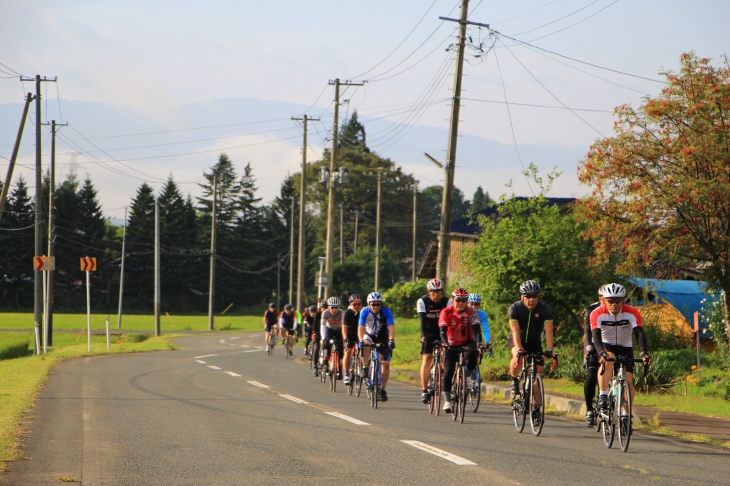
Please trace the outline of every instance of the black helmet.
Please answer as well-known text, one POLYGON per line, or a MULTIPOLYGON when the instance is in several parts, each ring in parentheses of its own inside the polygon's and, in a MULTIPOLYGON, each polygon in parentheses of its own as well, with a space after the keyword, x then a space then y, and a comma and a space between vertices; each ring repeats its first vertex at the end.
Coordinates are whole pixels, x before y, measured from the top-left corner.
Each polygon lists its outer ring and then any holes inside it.
POLYGON ((274 308, 276 307, 275 303, 269 303, 268 307, 270 308, 274 308))
POLYGON ((287 304, 285 307, 285 310, 288 311, 293 310, 294 308, 291 304, 287 304))
POLYGON ((309 305, 308 311, 311 312, 316 312, 317 310, 317 306, 315 305, 311 305, 310 307, 309 305))

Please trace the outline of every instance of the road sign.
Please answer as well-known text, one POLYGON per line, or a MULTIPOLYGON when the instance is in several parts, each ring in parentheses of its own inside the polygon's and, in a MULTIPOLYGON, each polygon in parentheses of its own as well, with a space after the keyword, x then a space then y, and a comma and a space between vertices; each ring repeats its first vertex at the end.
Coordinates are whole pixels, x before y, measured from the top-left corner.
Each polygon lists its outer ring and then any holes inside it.
POLYGON ((34 271, 40 271, 55 270, 55 257, 41 256, 36 256, 33 260, 34 271))
POLYGON ((80 267, 82 271, 96 271, 96 258, 88 257, 84 258, 80 258, 80 267))

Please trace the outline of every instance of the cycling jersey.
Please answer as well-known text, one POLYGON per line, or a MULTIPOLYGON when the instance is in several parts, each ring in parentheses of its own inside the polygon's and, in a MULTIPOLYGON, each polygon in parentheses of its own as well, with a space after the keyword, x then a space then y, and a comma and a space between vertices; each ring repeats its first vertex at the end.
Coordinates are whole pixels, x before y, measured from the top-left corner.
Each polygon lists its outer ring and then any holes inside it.
POLYGON ((474 325, 480 325, 479 316, 475 309, 467 306, 463 312, 458 312, 454 306, 449 306, 442 310, 440 314, 439 323, 441 342, 450 346, 461 346, 469 342, 474 341, 474 325))
POLYGON ((421 336, 425 337, 427 341, 439 341, 439 318, 441 310, 447 307, 449 299, 444 297, 434 302, 428 295, 423 295, 417 302, 417 312, 419 316, 421 328, 421 336))
POLYGON ((553 321, 553 314, 551 309, 548 304, 540 300, 534 309, 529 309, 521 299, 510 306, 508 314, 510 323, 514 322, 518 323, 521 341, 523 348, 528 351, 533 352, 539 352, 541 349, 541 336, 543 332, 545 323, 553 321))
POLYGON ((635 308, 625 303, 620 313, 614 315, 609 312, 607 306, 601 306, 592 311, 590 315, 591 330, 593 331, 594 341, 598 345, 598 339, 596 339, 596 332, 599 331, 602 344, 609 344, 631 348, 632 346, 632 329, 642 327, 642 320, 639 311, 635 308))
POLYGON ((352 308, 348 308, 344 314, 344 325, 346 328, 346 336, 349 341, 348 348, 352 346, 358 339, 358 331, 360 310, 357 311, 352 308))
POLYGON ((366 335, 370 337, 370 340, 374 343, 387 343, 389 340, 389 335, 388 326, 394 325, 394 319, 391 311, 385 307, 381 307, 379 311, 375 314, 368 306, 360 312, 359 321, 359 326, 364 326, 366 335))
POLYGON ((290 330, 295 330, 298 324, 297 320, 294 314, 290 314, 285 311, 281 313, 280 322, 280 328, 290 330))
POLYGON ((482 310, 477 308, 477 312, 481 326, 483 336, 485 344, 491 342, 490 331, 488 321, 488 317, 485 311, 482 310))
POLYGON ((275 311, 267 310, 264 315, 264 320, 267 326, 271 326, 277 322, 277 314, 275 311))
POLYGON ((323 311, 321 321, 321 331, 322 339, 335 338, 342 340, 342 326, 344 317, 344 313, 339 309, 336 315, 331 312, 329 308, 323 311))

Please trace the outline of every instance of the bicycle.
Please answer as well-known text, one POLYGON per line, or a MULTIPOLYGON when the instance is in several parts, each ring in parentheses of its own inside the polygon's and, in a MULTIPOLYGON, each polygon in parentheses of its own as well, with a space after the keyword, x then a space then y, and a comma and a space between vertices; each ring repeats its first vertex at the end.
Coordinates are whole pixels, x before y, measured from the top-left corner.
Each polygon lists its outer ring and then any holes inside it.
POLYGON ((273 329, 272 329, 270 333, 268 345, 267 349, 267 353, 269 356, 273 356, 274 348, 275 346, 277 341, 277 337, 273 329))
POLYGON ((330 339, 329 341, 331 345, 330 357, 329 362, 329 369, 330 391, 336 392, 336 384, 339 378, 339 374, 341 373, 341 363, 339 353, 338 343, 335 339, 330 339))
MULTIPOLYGON (((544 389, 541 376, 537 371, 537 367, 536 360, 546 355, 542 352, 538 353, 531 353, 520 351, 518 357, 525 357, 520 375, 520 380, 522 388, 520 394, 515 396, 512 403, 513 416, 515 427, 520 434, 524 429, 527 414, 529 413, 532 432, 536 436, 540 436, 544 423, 544 389)), ((551 371, 556 368, 558 361, 558 357, 555 352, 553 355, 553 363, 550 369, 551 371)))
POLYGON ((472 378, 468 378, 467 391, 469 402, 473 413, 477 412, 480 403, 481 387, 482 379, 481 381, 480 367, 485 351, 488 351, 487 358, 491 358, 492 349, 491 345, 485 346, 479 345, 478 350, 479 354, 477 367, 474 371, 474 375, 472 378))
MULTIPOLYGON (((627 452, 632 432, 632 404, 629 384, 626 378, 626 368, 629 363, 643 363, 643 359, 636 359, 625 356, 618 356, 614 358, 606 358, 600 369, 600 374, 603 375, 605 368, 605 362, 618 362, 618 372, 614 366, 613 374, 609 390, 608 408, 599 409, 595 408, 598 414, 597 420, 606 448, 610 448, 613 443, 617 422, 619 431, 619 443, 623 452, 627 452)), ((644 374, 648 373, 648 365, 644 364, 644 374)))
POLYGON ((305 353, 307 356, 309 363, 310 369, 313 369, 316 364, 316 359, 314 356, 315 341, 316 337, 313 333, 312 336, 306 348, 305 353))
POLYGON ((289 337, 293 331, 287 331, 287 337, 284 338, 285 346, 285 359, 288 359, 292 350, 292 345, 290 345, 290 342, 289 337))
POLYGON ((359 396, 362 382, 361 371, 362 366, 360 358, 360 350, 358 346, 354 346, 351 358, 350 359, 350 365, 348 371, 350 378, 350 382, 346 386, 348 390, 348 394, 352 396, 353 390, 356 390, 356 396, 359 396))
POLYGON ((429 413, 432 415, 435 409, 437 417, 440 413, 440 406, 442 387, 442 354, 440 345, 436 345, 433 350, 433 360, 431 365, 427 390, 430 396, 429 405, 429 413))
POLYGON ((465 377, 466 373, 466 355, 469 350, 466 346, 461 346, 452 384, 451 394, 452 398, 452 416, 454 421, 458 420, 463 424, 466 402, 466 394, 467 394, 465 377))
POLYGON ((369 369, 369 375, 365 381, 368 397, 371 401, 371 406, 377 409, 380 398, 380 394, 382 386, 382 378, 381 363, 379 357, 378 349, 382 349, 388 347, 388 344, 376 343, 378 344, 367 344, 363 343, 363 346, 368 346, 374 349, 368 363, 369 369))

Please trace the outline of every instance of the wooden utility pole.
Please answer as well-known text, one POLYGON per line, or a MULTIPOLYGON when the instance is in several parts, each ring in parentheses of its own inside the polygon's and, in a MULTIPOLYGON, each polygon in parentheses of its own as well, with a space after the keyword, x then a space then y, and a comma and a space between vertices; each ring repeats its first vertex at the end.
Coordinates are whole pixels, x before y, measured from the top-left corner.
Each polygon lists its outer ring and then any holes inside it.
POLYGON ((215 291, 215 270, 216 248, 216 223, 217 201, 217 174, 213 173, 213 193, 211 227, 211 239, 210 258, 209 303, 208 308, 209 326, 208 324, 209 330, 214 330, 214 313, 215 291))
POLYGON ((344 239, 343 237, 344 229, 344 211, 343 204, 340 204, 340 264, 343 264, 344 254, 344 247, 343 243, 344 239))
POLYGON ((161 273, 160 250, 160 230, 159 207, 159 197, 155 197, 155 218, 154 265, 155 276, 154 277, 154 318, 155 336, 160 337, 161 288, 161 273))
POLYGON ((289 258, 290 262, 289 283, 289 290, 288 303, 293 304, 294 300, 293 295, 294 289, 294 263, 295 259, 294 246, 294 226, 295 204, 296 199, 292 196, 291 206, 290 225, 290 254, 289 258))
MULTIPOLYGON (((442 206, 439 237, 439 244, 436 277, 446 282, 448 276, 449 236, 451 222, 452 204, 458 130, 463 68, 469 0, 462 0, 459 24, 459 32, 457 42, 456 71, 454 79, 454 83, 446 165, 444 187, 442 197, 442 206)), ((443 20, 457 20, 439 17, 443 20)))
MULTIPOLYGON (((305 228, 306 186, 307 143, 307 136, 308 124, 308 120, 319 121, 319 118, 310 118, 306 115, 303 116, 303 137, 302 160, 300 191, 299 233, 298 238, 298 247, 297 290, 296 308, 301 311, 303 307, 303 289, 305 273, 304 269, 305 257, 305 228)), ((293 121, 301 119, 292 117, 293 121)))
POLYGON ((380 265, 380 230, 381 208, 381 173, 379 167, 378 171, 377 186, 376 221, 376 238, 375 261, 374 286, 374 291, 379 291, 380 265))
POLYGON ((413 223, 412 246, 412 281, 415 282, 416 278, 416 250, 417 228, 417 187, 415 184, 413 187, 413 223))
POLYGON ((33 94, 28 92, 26 99, 18 131, 8 167, 5 181, 3 185, 0 197, 0 218, 1 220, 8 192, 10 187, 14 168, 17 157, 26 119, 28 112, 30 103, 34 98, 33 94))
POLYGON ((354 234, 353 249, 353 253, 357 253, 357 249, 358 229, 359 212, 357 209, 355 212, 355 221, 354 234))
POLYGON ((127 207, 125 207, 124 220, 123 235, 122 250, 120 270, 120 283, 119 290, 118 313, 118 329, 121 329, 122 315, 123 290, 124 286, 124 275, 126 244, 126 237, 127 215, 127 207))

